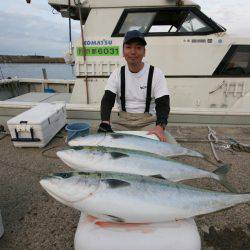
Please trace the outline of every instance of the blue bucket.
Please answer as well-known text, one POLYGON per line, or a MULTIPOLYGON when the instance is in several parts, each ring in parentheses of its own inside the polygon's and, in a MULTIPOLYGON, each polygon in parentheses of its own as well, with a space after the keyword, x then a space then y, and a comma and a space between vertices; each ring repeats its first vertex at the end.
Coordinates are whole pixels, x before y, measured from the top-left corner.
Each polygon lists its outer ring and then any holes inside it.
POLYGON ((89 134, 90 126, 89 124, 85 123, 70 123, 72 124, 68 124, 65 128, 67 132, 67 142, 74 138, 78 136, 84 136, 89 134))
POLYGON ((44 88, 44 93, 55 93, 56 91, 54 89, 50 88, 44 88))

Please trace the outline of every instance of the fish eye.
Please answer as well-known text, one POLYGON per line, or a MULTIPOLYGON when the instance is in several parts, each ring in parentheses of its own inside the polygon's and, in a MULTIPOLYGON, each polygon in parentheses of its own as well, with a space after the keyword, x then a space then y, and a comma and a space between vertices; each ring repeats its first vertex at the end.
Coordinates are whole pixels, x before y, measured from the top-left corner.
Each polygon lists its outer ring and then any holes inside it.
POLYGON ((58 175, 63 178, 68 178, 72 177, 72 173, 62 173, 58 175))

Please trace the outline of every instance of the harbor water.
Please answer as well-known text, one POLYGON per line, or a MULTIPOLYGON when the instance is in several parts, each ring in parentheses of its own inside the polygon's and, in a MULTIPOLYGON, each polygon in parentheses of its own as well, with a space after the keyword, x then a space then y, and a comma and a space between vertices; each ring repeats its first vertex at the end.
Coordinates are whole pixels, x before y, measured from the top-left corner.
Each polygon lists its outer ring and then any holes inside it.
POLYGON ((37 78, 42 79, 43 77, 42 69, 45 68, 46 70, 48 79, 73 79, 75 78, 74 73, 74 67, 73 69, 70 65, 59 63, 44 63, 42 64, 38 63, 34 64, 30 63, 0 63, 0 79, 11 77, 12 78, 16 77, 21 78, 37 78))

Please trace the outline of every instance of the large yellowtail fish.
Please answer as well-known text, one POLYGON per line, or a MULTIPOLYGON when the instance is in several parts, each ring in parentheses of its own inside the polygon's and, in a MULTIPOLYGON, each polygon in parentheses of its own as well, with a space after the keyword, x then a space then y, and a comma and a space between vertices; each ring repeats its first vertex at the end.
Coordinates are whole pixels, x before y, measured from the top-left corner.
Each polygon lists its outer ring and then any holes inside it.
POLYGON ((135 174, 148 176, 152 176, 169 180, 175 182, 190 179, 202 178, 206 177, 215 179, 231 191, 235 192, 235 191, 226 180, 225 176, 230 169, 227 165, 219 167, 213 172, 206 171, 192 166, 175 161, 156 155, 145 152, 123 149, 93 146, 88 146, 84 147, 78 147, 62 150, 57 152, 57 156, 65 163, 72 168, 79 171, 108 171, 135 174))
POLYGON ((233 206, 242 203, 250 201, 250 194, 236 194, 212 191, 200 189, 185 185, 169 182, 151 177, 144 176, 110 172, 97 172, 93 173, 85 172, 57 173, 43 178, 40 182, 44 189, 57 200, 69 206, 101 219, 129 223, 150 223, 163 222, 183 219, 213 212, 233 206))
POLYGON ((135 150, 142 151, 159 155, 165 157, 177 156, 182 155, 186 155, 198 157, 204 157, 201 153, 176 145, 151 139, 136 135, 129 134, 115 133, 101 133, 99 134, 93 134, 82 137, 78 137, 71 140, 67 143, 71 146, 97 146, 112 147, 118 148, 135 150))

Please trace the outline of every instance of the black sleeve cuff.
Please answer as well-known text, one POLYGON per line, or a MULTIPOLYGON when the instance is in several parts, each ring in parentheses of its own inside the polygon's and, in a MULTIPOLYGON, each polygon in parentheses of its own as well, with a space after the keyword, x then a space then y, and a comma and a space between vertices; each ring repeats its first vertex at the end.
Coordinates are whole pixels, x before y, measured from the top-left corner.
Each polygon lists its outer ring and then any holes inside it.
POLYGON ((156 99, 155 100, 156 108, 155 106, 156 112, 157 121, 156 119, 156 125, 162 125, 164 127, 166 126, 168 122, 168 118, 170 110, 170 100, 169 95, 165 95, 161 97, 156 99))
POLYGON ((102 99, 101 104, 101 120, 104 121, 109 121, 110 119, 110 117, 111 111, 113 107, 115 102, 116 94, 108 90, 106 90, 102 99))

